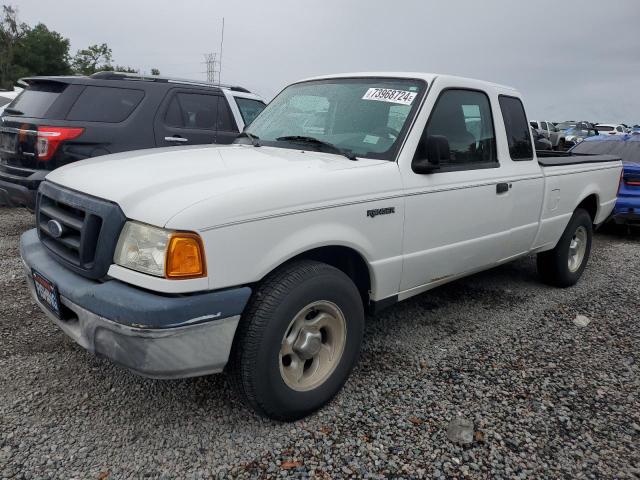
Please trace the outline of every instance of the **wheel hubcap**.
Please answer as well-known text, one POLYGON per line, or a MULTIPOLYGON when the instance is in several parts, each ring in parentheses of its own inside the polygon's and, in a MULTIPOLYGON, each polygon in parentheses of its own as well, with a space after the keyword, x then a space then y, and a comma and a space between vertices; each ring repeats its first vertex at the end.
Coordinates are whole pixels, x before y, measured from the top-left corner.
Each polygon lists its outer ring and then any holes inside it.
POLYGON ((576 272, 580 267, 583 261, 585 255, 587 244, 587 239, 588 237, 586 228, 583 226, 579 226, 573 236, 569 246, 568 267, 571 272, 576 272))
POLYGON ((286 384, 291 388, 298 391, 304 391, 316 388, 326 381, 331 375, 339 363, 343 353, 346 342, 346 322, 343 314, 339 307, 331 302, 325 301, 318 301, 308 305, 298 312, 290 323, 283 338, 279 355, 279 366, 281 375, 286 384))

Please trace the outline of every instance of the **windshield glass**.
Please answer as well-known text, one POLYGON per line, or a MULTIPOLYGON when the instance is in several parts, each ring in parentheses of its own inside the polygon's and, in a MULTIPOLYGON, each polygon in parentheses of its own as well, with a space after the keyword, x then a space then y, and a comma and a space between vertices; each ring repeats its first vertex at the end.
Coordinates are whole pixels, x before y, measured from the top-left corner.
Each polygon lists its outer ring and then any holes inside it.
POLYGON ((576 127, 577 124, 576 123, 568 122, 562 122, 564 123, 560 123, 556 126, 559 131, 568 129, 576 127))
POLYGON ((640 163, 640 138, 624 141, 602 140, 584 141, 575 146, 571 151, 580 154, 610 154, 620 156, 624 162, 636 163, 640 163))
MULTIPOLYGON (((289 86, 278 95, 245 131, 260 140, 260 144, 288 148, 301 148, 301 137, 307 137, 303 148, 323 149, 322 141, 357 156, 393 160, 409 125, 408 119, 414 115, 427 84, 423 80, 375 78, 341 78, 305 82, 289 86), (316 143, 308 142, 309 138, 321 141, 316 143)), ((238 141, 248 141, 244 138, 238 141)))

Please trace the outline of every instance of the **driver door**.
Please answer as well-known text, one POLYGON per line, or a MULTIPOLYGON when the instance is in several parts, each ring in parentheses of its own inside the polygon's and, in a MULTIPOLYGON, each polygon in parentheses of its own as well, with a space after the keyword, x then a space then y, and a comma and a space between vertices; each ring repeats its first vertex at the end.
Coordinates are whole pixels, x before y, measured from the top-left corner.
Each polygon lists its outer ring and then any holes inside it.
POLYGON ((407 162, 403 164, 402 173, 405 186, 405 226, 403 246, 403 274, 400 289, 408 297, 418 289, 444 282, 450 277, 474 271, 488 265, 496 263, 509 244, 509 222, 511 201, 509 184, 505 183, 498 159, 494 123, 493 111, 500 109, 486 93, 457 85, 442 89, 433 107, 422 136, 422 140, 431 135, 446 137, 450 148, 449 159, 442 162, 437 170, 424 174, 415 173, 407 162))

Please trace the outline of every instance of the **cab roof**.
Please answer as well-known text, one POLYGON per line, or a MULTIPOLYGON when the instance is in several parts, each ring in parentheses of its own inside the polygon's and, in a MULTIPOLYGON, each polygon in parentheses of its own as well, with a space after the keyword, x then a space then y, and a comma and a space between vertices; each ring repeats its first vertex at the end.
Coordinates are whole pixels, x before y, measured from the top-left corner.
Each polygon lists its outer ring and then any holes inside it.
POLYGON ((339 78, 360 78, 375 77, 398 78, 419 79, 424 80, 430 85, 436 78, 440 78, 450 80, 458 80, 471 81, 489 87, 517 91, 512 87, 486 81, 465 77, 435 73, 415 72, 355 72, 353 73, 346 73, 326 75, 312 77, 301 80, 301 82, 306 81, 339 78))

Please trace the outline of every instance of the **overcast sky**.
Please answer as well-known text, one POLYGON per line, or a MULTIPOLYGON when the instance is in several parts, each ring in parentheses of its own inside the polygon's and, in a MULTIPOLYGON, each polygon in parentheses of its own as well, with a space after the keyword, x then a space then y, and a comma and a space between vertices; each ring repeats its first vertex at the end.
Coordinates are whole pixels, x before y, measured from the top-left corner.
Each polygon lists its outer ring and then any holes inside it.
POLYGON ((243 85, 269 99, 285 85, 297 79, 320 74, 359 71, 417 71, 456 74, 497 82, 518 88, 525 97, 528 116, 532 119, 560 121, 571 119, 609 122, 640 123, 640 2, 636 0, 612 0, 608 2, 561 0, 406 1, 378 2, 360 0, 284 1, 249 0, 228 2, 205 0, 91 0, 2 0, 18 7, 21 19, 31 25, 42 22, 71 40, 72 52, 91 44, 108 43, 117 63, 148 71, 155 66, 164 75, 206 79, 203 53, 220 49, 221 19, 225 16, 225 37, 222 64, 222 82, 243 85))

